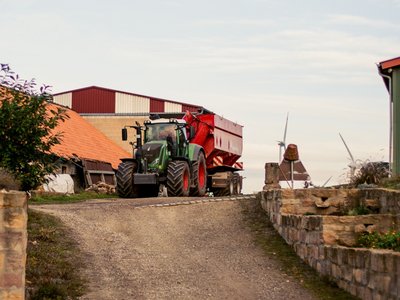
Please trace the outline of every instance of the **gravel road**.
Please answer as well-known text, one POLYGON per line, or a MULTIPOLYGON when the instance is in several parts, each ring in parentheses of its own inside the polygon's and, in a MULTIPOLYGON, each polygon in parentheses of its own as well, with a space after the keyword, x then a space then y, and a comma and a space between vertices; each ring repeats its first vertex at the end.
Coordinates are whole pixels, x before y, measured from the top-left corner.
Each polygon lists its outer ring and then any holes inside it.
MULTIPOLYGON (((278 263, 266 255, 254 244, 252 234, 243 221, 241 204, 237 201, 217 201, 213 198, 152 198, 150 199, 129 199, 99 200, 73 204, 35 206, 31 208, 57 216, 71 229, 81 248, 86 254, 87 260, 84 273, 89 280, 89 293, 81 299, 287 299, 315 299, 312 295, 291 278, 279 270, 278 263)), ((248 196, 245 201, 256 201, 248 196)))

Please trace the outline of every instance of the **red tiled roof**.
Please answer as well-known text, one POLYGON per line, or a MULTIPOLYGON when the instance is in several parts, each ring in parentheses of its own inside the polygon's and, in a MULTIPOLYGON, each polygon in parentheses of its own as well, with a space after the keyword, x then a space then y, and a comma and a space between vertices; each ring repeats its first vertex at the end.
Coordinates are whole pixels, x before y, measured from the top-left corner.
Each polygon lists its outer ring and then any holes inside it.
MULTIPOLYGON (((65 108, 69 117, 63 122, 60 121, 54 132, 62 132, 61 144, 53 146, 52 151, 54 153, 61 157, 69 158, 78 157, 81 159, 92 159, 111 163, 112 167, 116 169, 120 163, 120 159, 133 156, 127 152, 105 136, 105 135, 83 119, 79 114, 69 109, 65 108)), ((56 104, 49 104, 49 109, 55 109, 56 104)))

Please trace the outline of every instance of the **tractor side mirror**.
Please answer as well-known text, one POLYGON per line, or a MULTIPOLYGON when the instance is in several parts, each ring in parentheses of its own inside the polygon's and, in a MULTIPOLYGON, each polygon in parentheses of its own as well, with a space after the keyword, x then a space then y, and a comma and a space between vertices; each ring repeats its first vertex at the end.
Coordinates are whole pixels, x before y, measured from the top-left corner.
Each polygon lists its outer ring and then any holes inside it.
POLYGON ((191 140, 195 135, 196 134, 194 126, 190 126, 189 129, 189 140, 191 140))
POLYGON ((125 141, 126 141, 128 136, 127 130, 128 129, 124 128, 122 130, 122 140, 125 141))

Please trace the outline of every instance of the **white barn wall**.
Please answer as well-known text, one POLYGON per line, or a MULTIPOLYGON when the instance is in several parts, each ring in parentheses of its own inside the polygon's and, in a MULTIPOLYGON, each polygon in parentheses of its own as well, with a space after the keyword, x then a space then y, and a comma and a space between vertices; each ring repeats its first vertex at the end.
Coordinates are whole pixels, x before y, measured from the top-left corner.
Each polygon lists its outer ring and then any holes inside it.
POLYGON ((61 94, 53 97, 54 104, 55 103, 65 106, 69 108, 72 108, 72 94, 71 92, 69 93, 61 94))
POLYGON ((182 112, 182 105, 180 104, 170 102, 166 101, 165 103, 165 107, 164 111, 167 112, 182 112))
POLYGON ((115 113, 149 113, 150 111, 150 99, 148 98, 132 95, 117 92, 115 96, 115 113))

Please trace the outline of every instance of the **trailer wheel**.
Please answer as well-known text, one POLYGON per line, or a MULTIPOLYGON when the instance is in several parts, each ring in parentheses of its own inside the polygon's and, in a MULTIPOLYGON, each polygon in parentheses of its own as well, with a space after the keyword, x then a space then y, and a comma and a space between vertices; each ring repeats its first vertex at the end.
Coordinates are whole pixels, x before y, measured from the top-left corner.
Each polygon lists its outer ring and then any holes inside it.
POLYGON ((116 174, 117 184, 117 192, 120 197, 125 198, 134 198, 138 197, 138 187, 133 184, 133 175, 137 169, 137 163, 132 161, 125 161, 120 163, 116 174))
POLYGON ((190 186, 190 172, 189 167, 187 162, 183 161, 171 161, 168 166, 167 183, 168 196, 178 196, 178 197, 182 196, 184 197, 189 196, 190 186))
POLYGON ((200 153, 197 161, 193 163, 193 177, 194 187, 191 189, 190 194, 194 196, 204 196, 206 191, 207 182, 207 178, 206 163, 203 153, 200 153))
POLYGON ((231 172, 228 178, 229 182, 226 187, 220 188, 213 188, 212 191, 215 197, 216 196, 220 197, 223 196, 229 196, 234 195, 235 189, 235 187, 233 175, 231 172))
POLYGON ((242 190, 241 184, 240 175, 236 173, 234 173, 234 194, 236 195, 240 195, 241 193, 241 188, 242 190))
POLYGON ((233 181, 230 181, 229 185, 227 187, 223 188, 214 188, 212 189, 214 196, 220 197, 224 196, 228 196, 233 195, 234 189, 234 185, 233 181))

